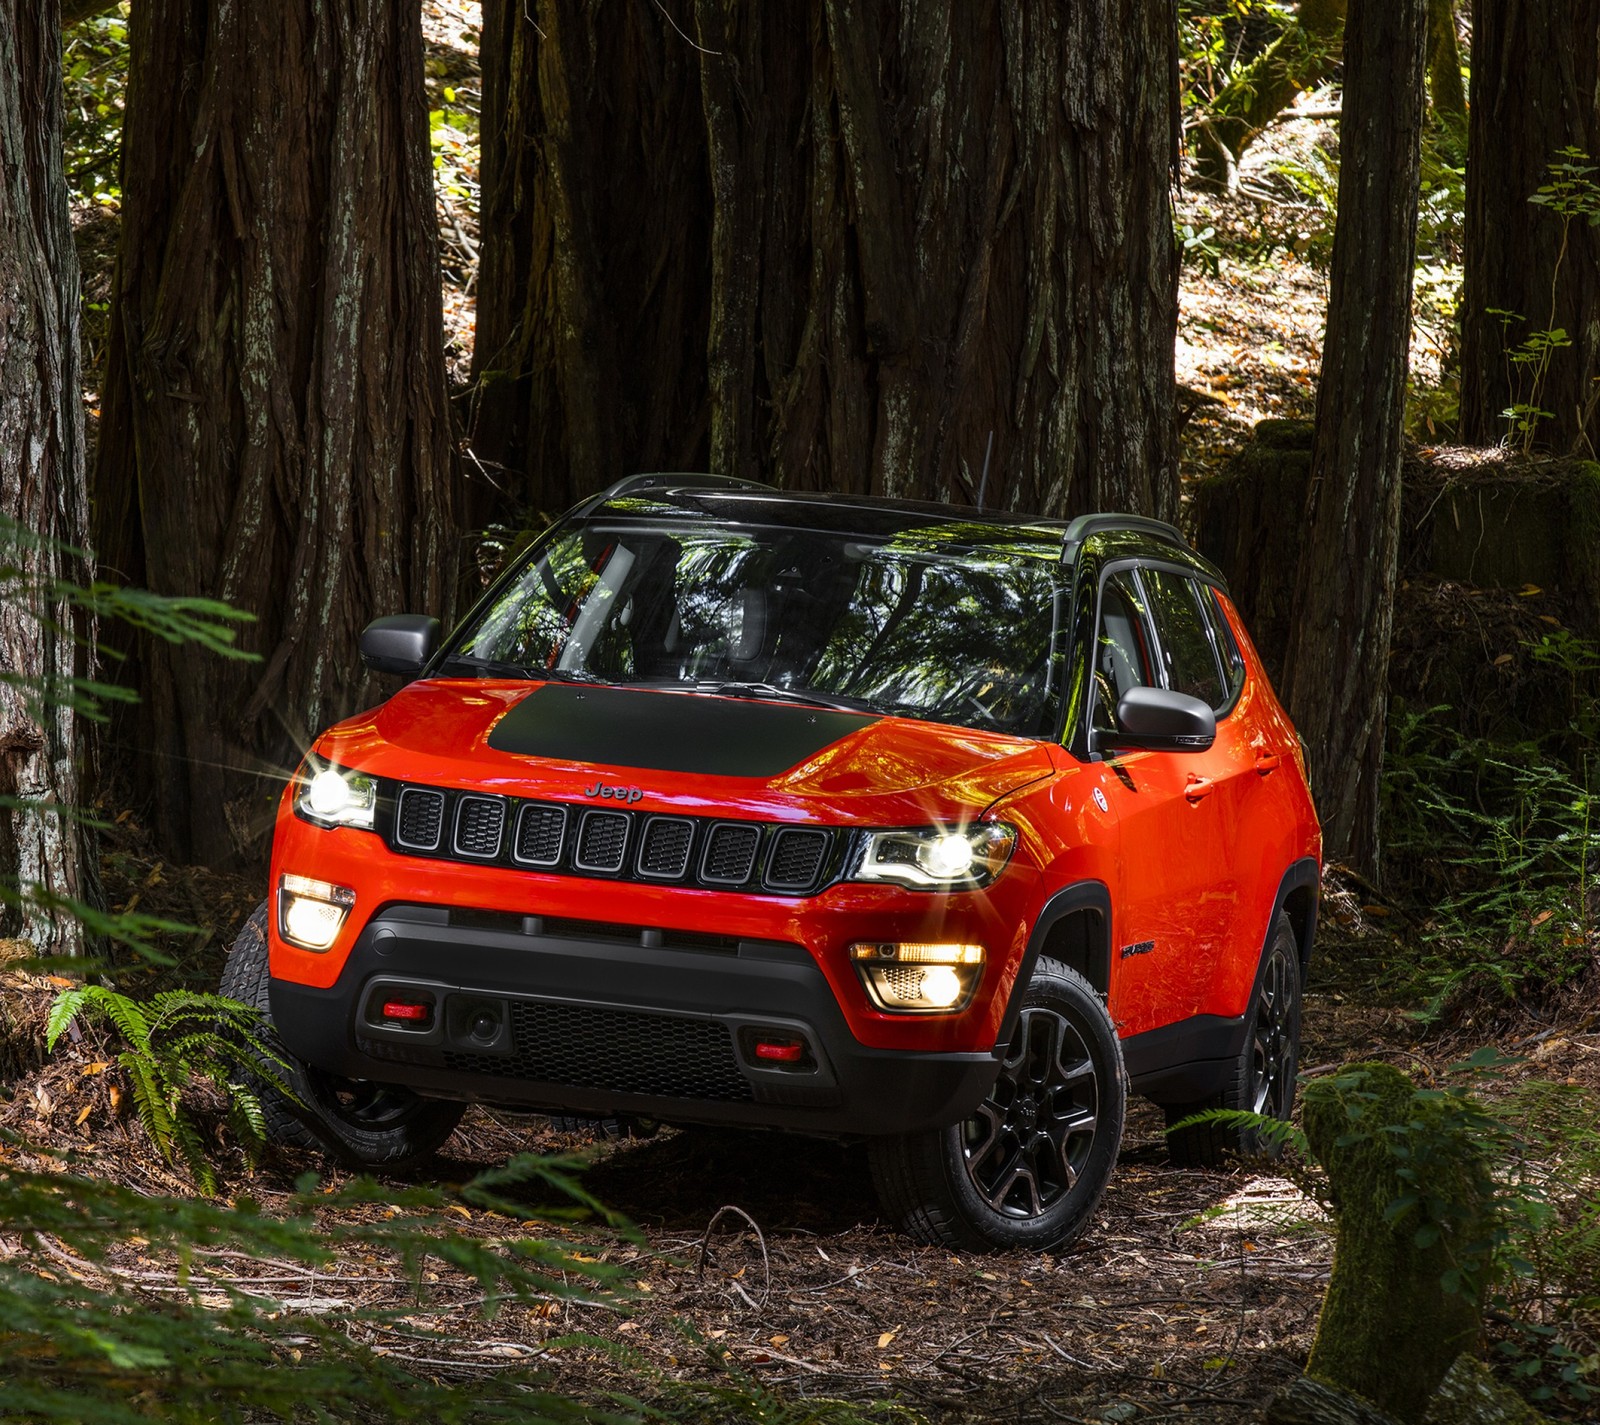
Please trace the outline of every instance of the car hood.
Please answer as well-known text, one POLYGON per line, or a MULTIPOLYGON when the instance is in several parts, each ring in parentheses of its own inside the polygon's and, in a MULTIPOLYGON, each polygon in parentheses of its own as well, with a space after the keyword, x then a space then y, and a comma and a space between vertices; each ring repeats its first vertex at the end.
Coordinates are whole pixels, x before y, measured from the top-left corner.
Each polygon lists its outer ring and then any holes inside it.
POLYGON ((383 706, 334 728, 319 742, 318 753, 331 761, 395 780, 562 800, 613 794, 620 787, 641 810, 826 819, 859 824, 900 824, 971 818, 997 799, 1053 772, 1048 746, 1036 740, 936 723, 738 697, 610 686, 442 679, 414 682, 383 706))

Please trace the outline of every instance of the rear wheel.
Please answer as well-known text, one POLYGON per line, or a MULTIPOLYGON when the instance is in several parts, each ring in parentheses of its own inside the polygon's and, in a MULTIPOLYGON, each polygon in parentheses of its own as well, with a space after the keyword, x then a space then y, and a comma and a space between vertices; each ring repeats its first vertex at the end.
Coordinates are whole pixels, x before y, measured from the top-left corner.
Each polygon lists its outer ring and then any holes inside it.
POLYGON ((1126 1078, 1114 1027, 1097 993, 1079 974, 1057 961, 1041 959, 1024 995, 1022 1009, 993 1088, 971 1119, 948 1128, 874 1141, 868 1146, 873 1176, 884 1209, 904 1232, 920 1241, 970 1251, 999 1249, 1052 1250, 1072 1241, 1085 1229, 1105 1189, 1120 1146, 1126 1100, 1126 1078))
POLYGON ((1180 1167, 1215 1167, 1231 1156, 1251 1156, 1274 1150, 1256 1129, 1211 1123, 1197 1124, 1171 1131, 1171 1125, 1209 1109, 1245 1110, 1287 1122, 1293 1109, 1298 1064, 1302 995, 1300 960, 1293 928, 1287 914, 1280 912, 1257 974, 1244 1044, 1230 1071, 1229 1081, 1220 1095, 1194 1103, 1165 1105, 1171 1162, 1180 1167))
POLYGON ((284 1062, 261 1061, 262 1076, 254 1085, 262 1105, 268 1140, 279 1145, 328 1151, 348 1166, 402 1168, 431 1156, 448 1138, 465 1110, 464 1104, 424 1098, 406 1087, 343 1078, 301 1063, 282 1046, 270 1015, 266 905, 265 901, 251 916, 236 938, 221 978, 220 993, 261 1011, 260 1040, 284 1062), (293 1094, 284 1094, 274 1080, 293 1094))

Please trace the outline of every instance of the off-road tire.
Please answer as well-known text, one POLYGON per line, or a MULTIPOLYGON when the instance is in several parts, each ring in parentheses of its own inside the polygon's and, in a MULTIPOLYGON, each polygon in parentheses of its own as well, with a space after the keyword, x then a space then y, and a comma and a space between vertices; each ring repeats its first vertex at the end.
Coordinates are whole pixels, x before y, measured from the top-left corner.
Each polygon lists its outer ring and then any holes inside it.
POLYGON ((237 936, 220 979, 220 993, 260 1011, 259 1039, 284 1062, 260 1061, 261 1075, 252 1086, 260 1099, 268 1141, 277 1145, 327 1152, 350 1167, 400 1169, 429 1158, 447 1140, 466 1108, 461 1103, 423 1098, 406 1089, 338 1080, 298 1061, 282 1046, 272 1021, 270 1006, 267 931, 268 904, 264 901, 252 914, 237 936), (341 1095, 367 1094, 379 1110, 365 1118, 351 1110, 341 1095))
POLYGON ((1195 1124, 1172 1131, 1172 1125, 1207 1109, 1253 1110, 1287 1122, 1293 1110, 1303 995, 1301 963, 1293 926, 1287 914, 1279 911, 1253 986, 1244 1045, 1231 1067, 1224 1091, 1204 1101, 1163 1105, 1169 1129, 1167 1136, 1169 1156, 1173 1165, 1186 1168, 1216 1168, 1232 1158, 1277 1155, 1256 1130, 1213 1123, 1195 1124))
POLYGON ((1120 1146, 1127 1098, 1127 1077, 1114 1027, 1100 996, 1080 974, 1056 960, 1040 959, 1024 994, 1022 1010, 994 1088, 971 1120, 943 1129, 873 1140, 867 1145, 873 1180, 886 1216, 915 1240, 961 1251, 1056 1250, 1087 1229, 1115 1164, 1120 1146), (1057 1145, 1051 1126, 1063 1136, 1057 1145))

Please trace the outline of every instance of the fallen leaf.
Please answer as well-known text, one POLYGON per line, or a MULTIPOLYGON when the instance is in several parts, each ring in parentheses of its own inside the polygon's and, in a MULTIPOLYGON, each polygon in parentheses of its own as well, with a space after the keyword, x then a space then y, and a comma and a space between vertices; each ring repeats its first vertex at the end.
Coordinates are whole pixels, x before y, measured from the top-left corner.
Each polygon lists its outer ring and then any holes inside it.
POLYGON ((780 1348, 788 1343, 790 1338, 786 1335, 779 1334, 769 1338, 769 1343, 776 1348, 780 1348))
POLYGON ((1519 597, 1527 598, 1537 596, 1542 593, 1542 589, 1538 586, 1528 582, 1519 593, 1519 597))
POLYGON ((899 1328, 894 1328, 881 1334, 878 1339, 877 1344, 877 1348, 881 1350, 885 1349, 895 1338, 899 1328))
POLYGON ((89 1117, 93 1110, 93 1104, 85 1106, 79 1113, 75 1120, 75 1126, 81 1126, 89 1117))
POLYGON ((83 1067, 80 1071, 82 1076, 91 1076, 101 1074, 112 1066, 106 1061, 95 1061, 83 1067))
POLYGON ((638 1322, 630 1320, 620 1323, 617 1329, 619 1333, 630 1332, 634 1331, 638 1329, 638 1322))
POLYGON ((1506 665, 1513 661, 1513 656, 1507 652, 1496 657, 1493 661, 1493 666, 1497 667, 1506 665))
POLYGON ((1541 912, 1532 918, 1531 925, 1535 927, 1543 924, 1552 917, 1553 913, 1550 909, 1541 912))
POLYGON ((1557 628, 1562 627, 1558 618, 1547 614, 1539 616, 1541 621, 1557 628))
POLYGON ((448 1204, 446 1210, 452 1212, 469 1221, 471 1220, 471 1212, 464 1207, 458 1204, 448 1204))

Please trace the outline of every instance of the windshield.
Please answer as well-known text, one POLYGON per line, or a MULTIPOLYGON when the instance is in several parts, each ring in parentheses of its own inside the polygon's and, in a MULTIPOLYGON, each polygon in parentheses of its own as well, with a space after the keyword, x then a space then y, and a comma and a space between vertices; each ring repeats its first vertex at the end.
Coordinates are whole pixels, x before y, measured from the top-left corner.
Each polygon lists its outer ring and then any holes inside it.
POLYGON ((457 635, 437 671, 689 688, 874 711, 1035 736, 1053 735, 1057 708, 1055 652, 1058 553, 1036 542, 961 544, 936 523, 877 538, 790 527, 601 520, 561 530, 457 635))

